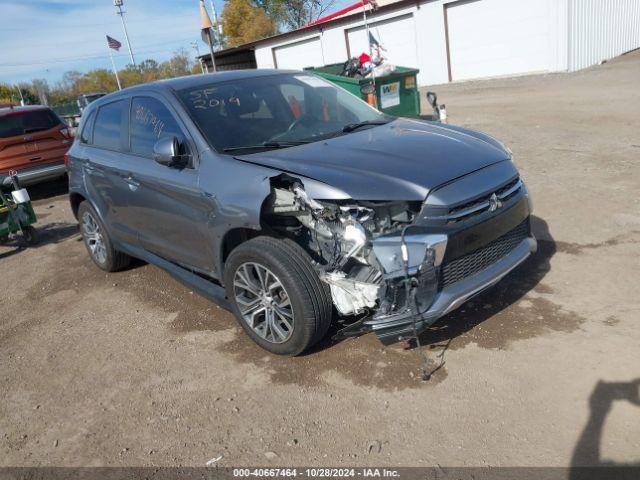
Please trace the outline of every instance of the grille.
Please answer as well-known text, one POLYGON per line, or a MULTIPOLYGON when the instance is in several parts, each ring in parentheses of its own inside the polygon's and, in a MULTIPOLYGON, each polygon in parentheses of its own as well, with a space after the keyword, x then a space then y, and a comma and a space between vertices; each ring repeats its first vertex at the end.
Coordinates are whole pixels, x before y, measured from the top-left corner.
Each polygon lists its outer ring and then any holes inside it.
POLYGON ((492 210, 492 204, 498 201, 503 204, 515 197, 522 191, 523 184, 520 178, 516 178, 493 192, 474 199, 463 204, 458 205, 443 212, 441 207, 434 208, 427 206, 425 217, 428 220, 442 221, 446 224, 454 224, 462 221, 466 221, 475 216, 492 210))
POLYGON ((529 235, 529 220, 527 219, 513 229, 502 236, 481 248, 456 259, 447 262, 443 264, 440 270, 440 287, 443 288, 449 286, 474 274, 488 267, 503 257, 516 247, 519 243, 529 235))

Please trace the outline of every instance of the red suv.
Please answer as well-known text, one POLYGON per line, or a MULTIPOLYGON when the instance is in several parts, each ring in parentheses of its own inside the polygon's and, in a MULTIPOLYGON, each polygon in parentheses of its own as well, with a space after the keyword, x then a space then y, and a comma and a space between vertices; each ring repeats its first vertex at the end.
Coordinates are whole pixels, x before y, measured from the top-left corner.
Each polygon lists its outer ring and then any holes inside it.
POLYGON ((18 177, 22 185, 29 185, 64 175, 66 171, 64 161, 64 157, 72 143, 73 135, 69 127, 47 106, 0 107, 0 185, 8 186, 10 179, 8 173, 13 170, 18 171, 18 177))

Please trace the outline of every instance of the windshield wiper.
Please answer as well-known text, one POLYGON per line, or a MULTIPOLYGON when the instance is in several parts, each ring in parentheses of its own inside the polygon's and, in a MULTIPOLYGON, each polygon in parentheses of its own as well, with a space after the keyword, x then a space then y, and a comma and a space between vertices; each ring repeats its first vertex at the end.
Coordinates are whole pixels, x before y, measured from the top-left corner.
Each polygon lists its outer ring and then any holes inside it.
POLYGON ((251 149, 273 149, 290 147, 304 144, 311 143, 308 141, 268 141, 261 144, 227 147, 223 149, 224 152, 228 152, 240 150, 251 149))
POLYGON ((387 120, 368 120, 366 121, 358 122, 345 125, 342 129, 342 133, 348 133, 365 126, 374 125, 383 125, 390 122, 387 120))

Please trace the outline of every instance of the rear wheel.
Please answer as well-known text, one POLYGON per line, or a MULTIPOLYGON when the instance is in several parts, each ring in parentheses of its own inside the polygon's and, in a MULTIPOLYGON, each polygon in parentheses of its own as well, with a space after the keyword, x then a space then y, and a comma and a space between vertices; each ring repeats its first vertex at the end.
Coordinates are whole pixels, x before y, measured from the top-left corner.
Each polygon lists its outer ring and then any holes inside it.
POLYGON ((283 355, 298 355, 322 338, 330 325, 332 306, 328 292, 316 273, 306 252, 293 242, 262 236, 245 242, 232 251, 225 265, 225 286, 234 312, 241 326, 258 345, 273 353, 283 355))
POLYGON ((96 265, 103 270, 110 272, 117 271, 127 267, 132 259, 129 256, 114 249, 113 245, 104 226, 96 212, 92 206, 87 201, 83 201, 78 208, 78 217, 80 221, 80 228, 83 239, 88 252, 91 258, 96 265))

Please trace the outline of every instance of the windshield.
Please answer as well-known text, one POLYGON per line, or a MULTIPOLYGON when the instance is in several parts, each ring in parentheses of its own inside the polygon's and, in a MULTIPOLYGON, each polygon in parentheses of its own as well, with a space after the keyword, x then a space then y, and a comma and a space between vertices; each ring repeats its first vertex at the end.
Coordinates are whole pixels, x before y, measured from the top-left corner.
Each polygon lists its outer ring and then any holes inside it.
POLYGON ((262 147, 278 148, 325 139, 346 132, 355 130, 354 125, 361 126, 384 123, 391 119, 348 92, 318 77, 302 73, 296 74, 283 74, 264 77, 257 77, 181 90, 178 94, 210 144, 218 151, 253 150, 258 150, 262 147))

